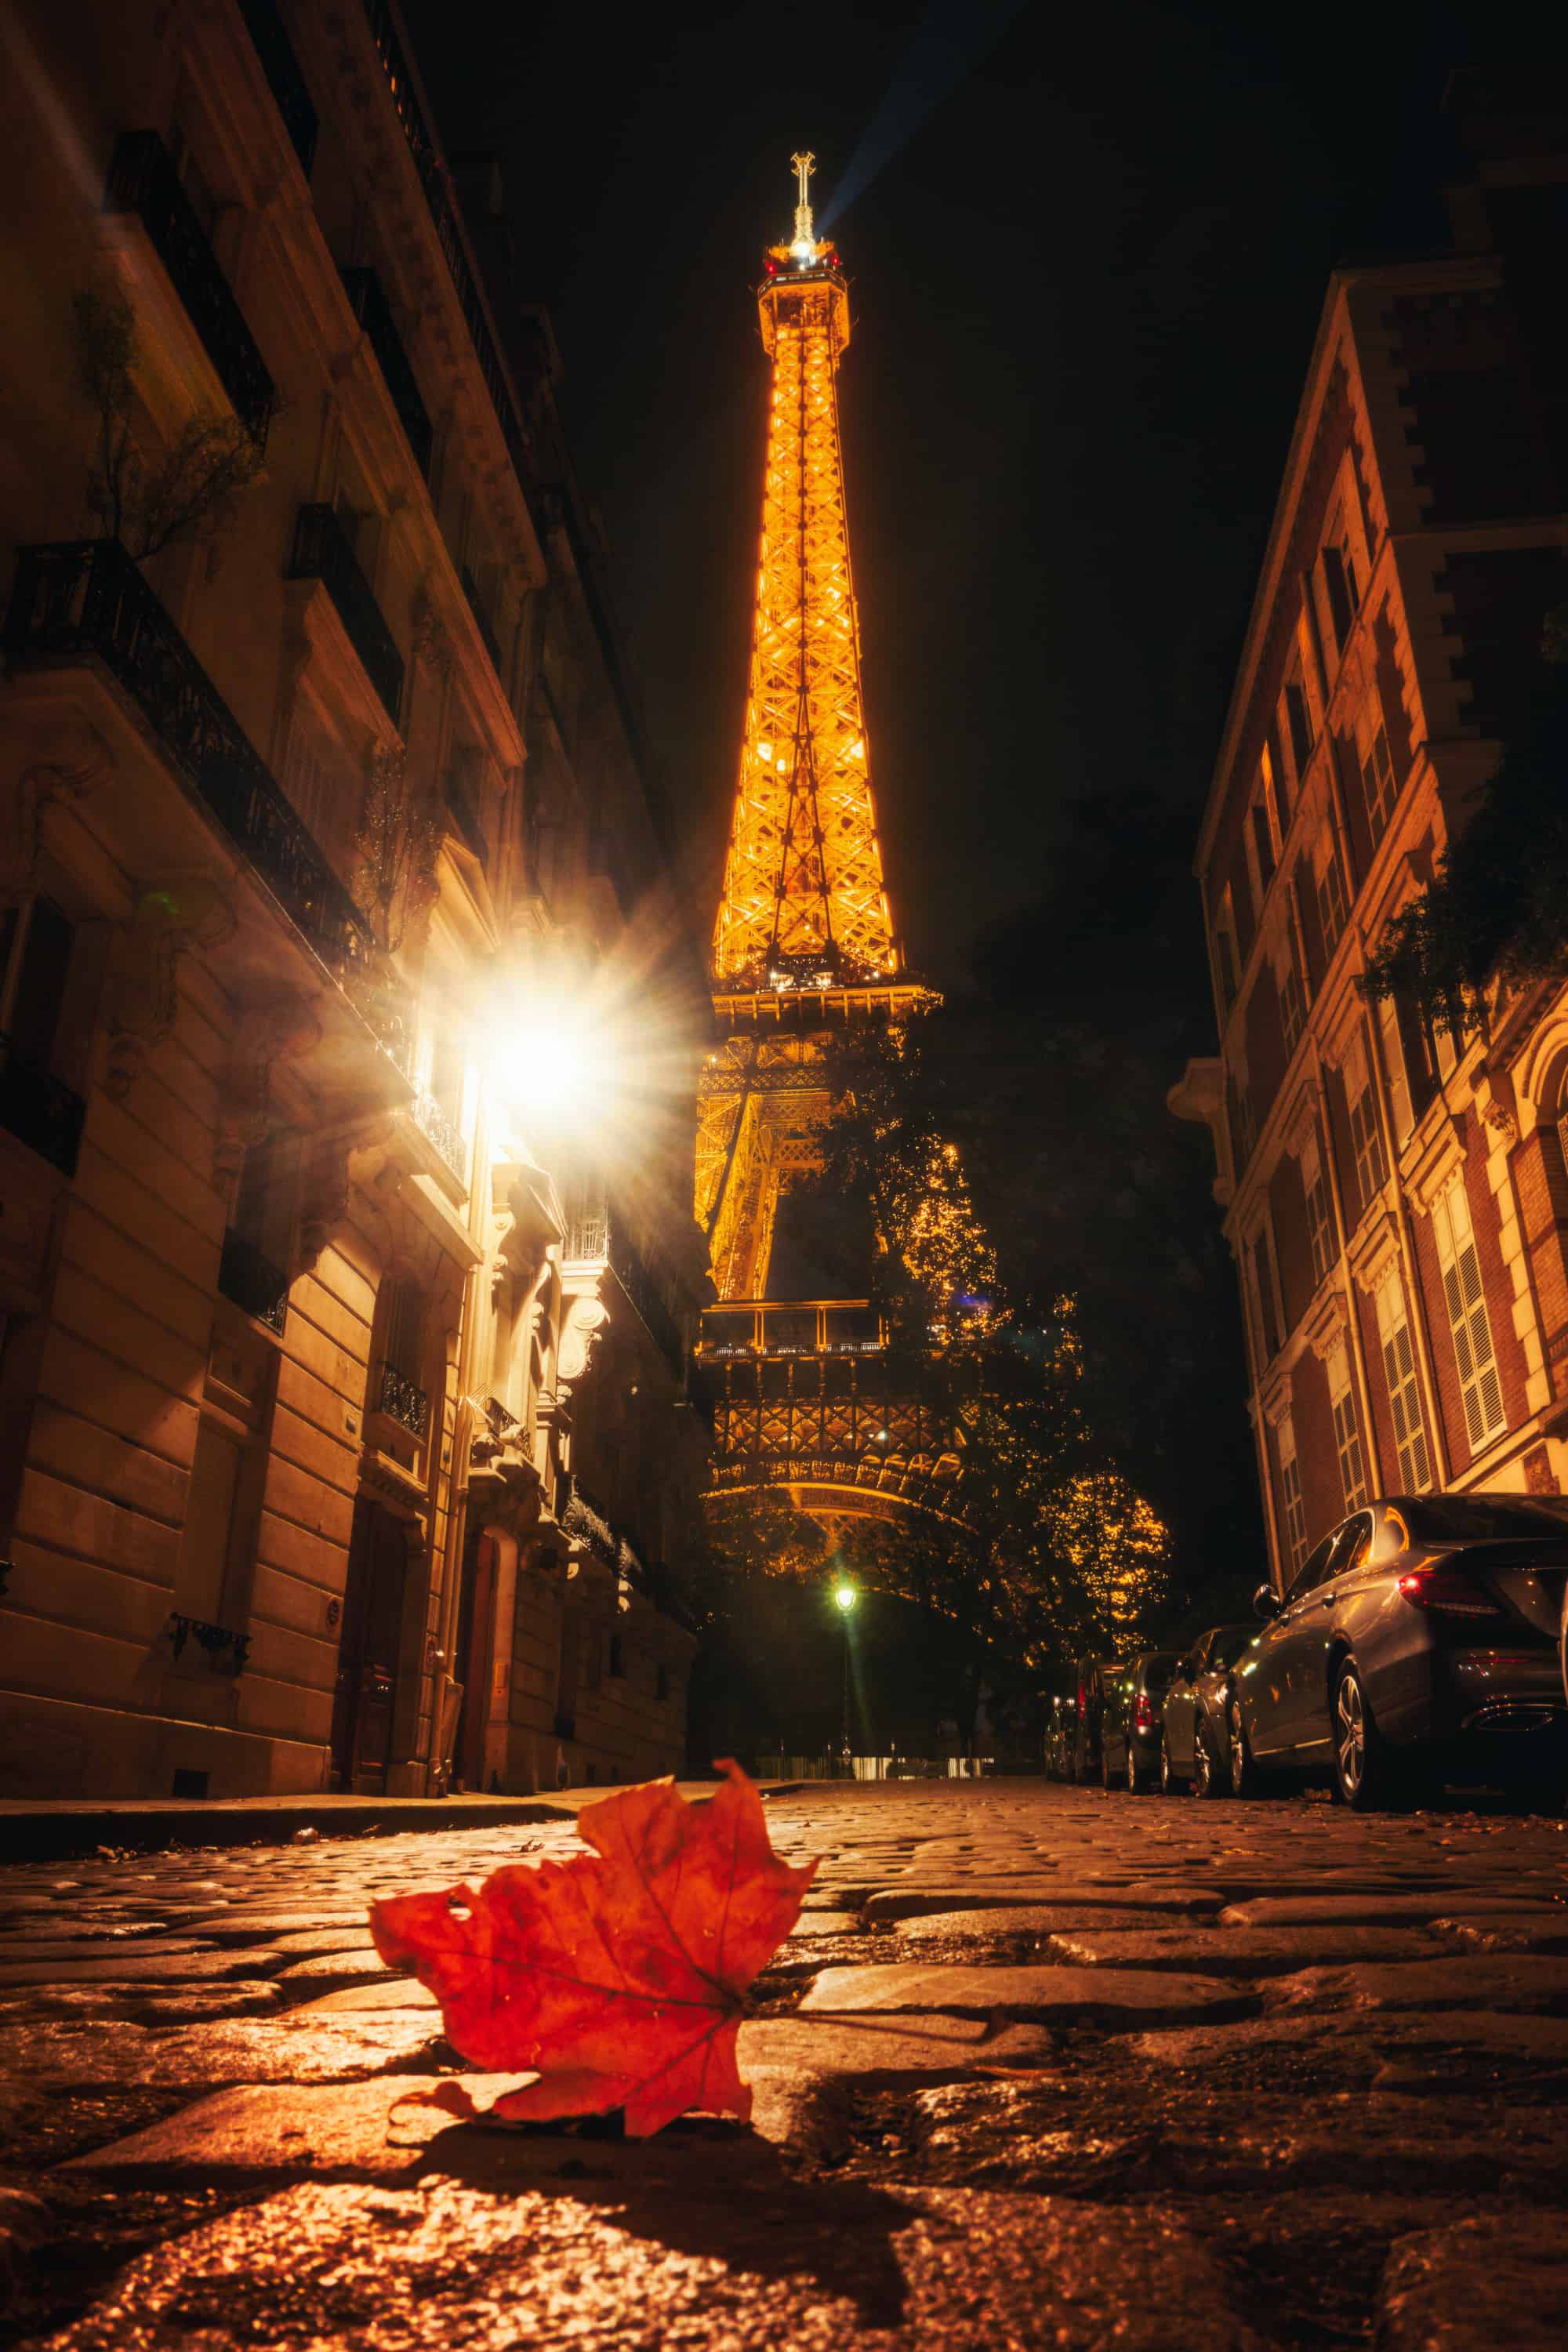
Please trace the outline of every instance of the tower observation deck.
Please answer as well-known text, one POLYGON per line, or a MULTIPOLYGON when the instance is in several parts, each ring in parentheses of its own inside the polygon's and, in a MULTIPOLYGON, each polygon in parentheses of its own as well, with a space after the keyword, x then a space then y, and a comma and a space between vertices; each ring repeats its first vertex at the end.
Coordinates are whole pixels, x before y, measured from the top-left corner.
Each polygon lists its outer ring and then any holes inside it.
POLYGON ((784 1483, 815 1512, 879 1511, 930 1501, 934 1484, 957 1470, 915 1408, 886 1392, 880 1334, 864 1301, 780 1297, 773 1246, 781 1198, 817 1160, 816 1137, 831 1107, 825 1055, 833 1035, 856 1024, 896 1024, 935 996, 904 971, 886 891, 862 697, 858 615, 853 590, 837 379, 851 331, 848 289, 836 243, 816 237, 808 188, 815 158, 798 152, 794 236, 766 252, 756 299, 772 381, 747 702, 733 814, 712 950, 712 995, 724 1042, 710 1058, 700 1092, 695 1213, 708 1237, 720 1305, 706 1315, 700 1352, 716 1407, 716 1488, 784 1483))

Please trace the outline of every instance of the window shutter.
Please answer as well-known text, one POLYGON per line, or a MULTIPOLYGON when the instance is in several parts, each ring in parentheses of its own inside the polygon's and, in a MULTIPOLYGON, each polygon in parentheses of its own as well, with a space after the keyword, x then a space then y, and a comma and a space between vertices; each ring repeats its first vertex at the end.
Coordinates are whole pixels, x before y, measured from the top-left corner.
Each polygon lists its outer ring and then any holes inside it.
POLYGON ((1292 1421, 1288 1412, 1279 1424, 1278 1438, 1285 1539, 1291 1574, 1300 1568, 1307 1553, 1307 1533, 1304 1507, 1292 1421))
POLYGON ((1396 1144, 1402 1144, 1409 1135, 1414 1123, 1411 1090, 1400 1030, 1398 1009, 1391 997, 1377 1000, 1377 1016, 1382 1038, 1384 1066, 1388 1085, 1392 1122, 1396 1144))
POLYGON ((1398 1272, 1393 1269, 1378 1289, 1376 1301, 1382 1352, 1402 1487, 1410 1491, 1423 1491, 1431 1482, 1431 1470, 1407 1319, 1398 1272))

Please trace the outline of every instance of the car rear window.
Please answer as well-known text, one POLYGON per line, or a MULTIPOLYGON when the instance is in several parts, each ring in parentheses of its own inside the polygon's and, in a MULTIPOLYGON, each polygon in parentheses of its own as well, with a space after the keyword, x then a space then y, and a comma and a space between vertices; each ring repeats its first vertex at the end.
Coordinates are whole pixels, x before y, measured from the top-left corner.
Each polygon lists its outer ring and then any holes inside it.
POLYGON ((1173 1677, 1178 1660, 1174 1655, 1161 1655, 1148 1657, 1143 1663, 1142 1675, 1143 1686, 1147 1691, 1154 1693, 1163 1692, 1168 1688, 1173 1677))
POLYGON ((1568 1500, 1518 1496, 1442 1496, 1402 1498, 1397 1506, 1415 1542, 1463 1541, 1531 1538, 1548 1533, 1568 1538, 1568 1500))

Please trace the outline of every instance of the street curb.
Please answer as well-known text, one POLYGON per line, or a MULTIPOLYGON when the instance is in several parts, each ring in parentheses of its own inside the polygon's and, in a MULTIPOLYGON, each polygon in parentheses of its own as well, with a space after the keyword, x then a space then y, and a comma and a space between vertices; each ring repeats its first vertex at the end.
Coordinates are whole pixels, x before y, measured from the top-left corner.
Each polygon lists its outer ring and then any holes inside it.
MULTIPOLYGON (((608 1787, 595 1786, 553 1794, 510 1797, 476 1794, 440 1799, 315 1796, 224 1800, 112 1801, 99 1804, 63 1801, 54 1805, 0 1804, 0 1864, 82 1860, 103 1851, 139 1853, 249 1844, 285 1845, 308 1828, 321 1841, 361 1836, 574 1822, 580 1807, 615 1792, 608 1787)), ((802 1783, 773 1783, 761 1787, 763 1799, 788 1793, 802 1783)), ((702 1789, 703 1797, 716 1792, 716 1783, 702 1789)))

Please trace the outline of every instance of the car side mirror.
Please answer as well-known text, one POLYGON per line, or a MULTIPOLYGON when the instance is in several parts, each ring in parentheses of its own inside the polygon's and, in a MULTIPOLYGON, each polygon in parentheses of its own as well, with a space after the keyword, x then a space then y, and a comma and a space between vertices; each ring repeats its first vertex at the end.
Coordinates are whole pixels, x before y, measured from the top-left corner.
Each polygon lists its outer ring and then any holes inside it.
POLYGON ((1271 1586, 1266 1583, 1259 1586, 1253 1596, 1253 1607, 1257 1615, 1267 1622, 1275 1618, 1279 1614, 1280 1604, 1271 1586))

